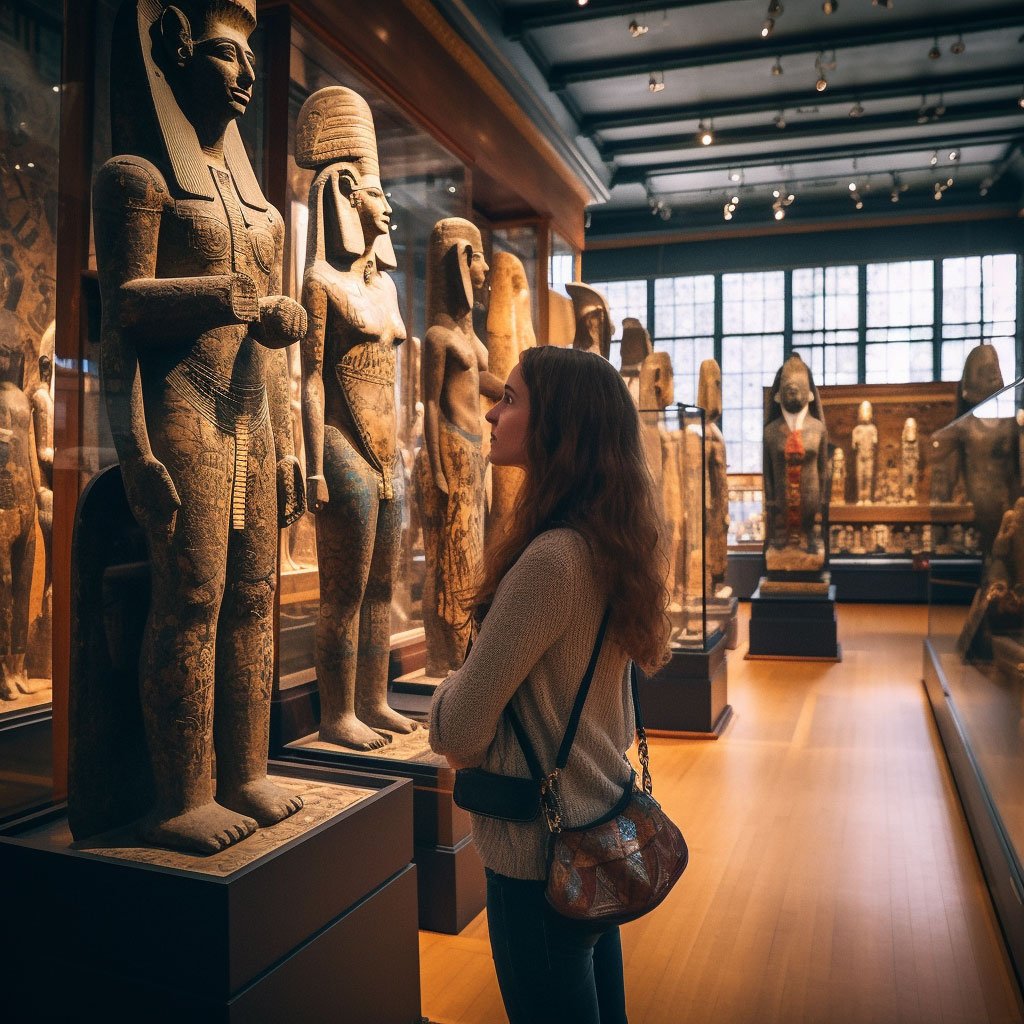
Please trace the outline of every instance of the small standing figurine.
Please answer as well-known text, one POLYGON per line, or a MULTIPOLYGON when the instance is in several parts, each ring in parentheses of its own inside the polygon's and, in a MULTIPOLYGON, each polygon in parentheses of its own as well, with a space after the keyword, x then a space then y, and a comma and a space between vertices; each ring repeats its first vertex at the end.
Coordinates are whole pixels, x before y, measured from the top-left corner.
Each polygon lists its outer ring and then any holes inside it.
POLYGON ((719 425, 722 411, 722 392, 721 371, 715 359, 702 360, 699 371, 697 404, 706 411, 704 457, 707 481, 706 488, 706 519, 704 527, 706 538, 706 554, 707 594, 710 598, 724 585, 727 569, 727 544, 729 521, 727 464, 725 440, 719 425))
POLYGON ((861 401, 858 411, 858 422, 852 432, 852 445, 856 456, 855 461, 856 488, 858 505, 868 504, 872 503, 875 471, 875 456, 878 440, 878 431, 872 420, 872 407, 870 401, 861 401))
POLYGON ((422 603, 426 644, 426 676, 440 678, 463 664, 472 626, 468 604, 483 556, 484 530, 484 461, 482 451, 481 393, 496 402, 503 395, 504 383, 488 372, 488 352, 473 328, 474 293, 483 288, 489 268, 484 257, 480 231, 470 222, 460 218, 445 218, 435 225, 429 243, 427 273, 427 331, 422 351, 421 375, 424 406, 424 443, 417 457, 416 480, 424 538, 426 569, 422 603))
POLYGON ((838 446, 833 453, 830 498, 830 504, 837 505, 845 503, 846 476, 846 460, 844 450, 838 446))
POLYGON ((396 265, 390 237, 390 207, 381 184, 372 115, 364 99, 350 89, 338 86, 321 89, 305 100, 297 121, 295 159, 299 166, 316 171, 309 193, 310 229, 303 286, 303 304, 309 314, 309 330, 302 344, 303 414, 309 506, 315 515, 320 581, 320 609, 316 635, 316 668, 321 701, 320 740, 360 750, 376 749, 389 741, 388 732, 410 733, 417 725, 391 709, 386 701, 392 595, 400 546, 402 517, 395 398, 396 349, 406 336, 394 284, 384 271, 396 265))
POLYGON ((913 417, 909 417, 905 421, 902 432, 901 449, 901 494, 902 502, 906 504, 914 504, 917 499, 917 488, 919 475, 920 453, 917 423, 913 417))
POLYGON ((612 331, 610 314, 606 300, 601 294, 589 286, 580 282, 571 282, 565 286, 572 300, 576 326, 572 346, 573 348, 597 353, 607 359, 610 355, 612 331))

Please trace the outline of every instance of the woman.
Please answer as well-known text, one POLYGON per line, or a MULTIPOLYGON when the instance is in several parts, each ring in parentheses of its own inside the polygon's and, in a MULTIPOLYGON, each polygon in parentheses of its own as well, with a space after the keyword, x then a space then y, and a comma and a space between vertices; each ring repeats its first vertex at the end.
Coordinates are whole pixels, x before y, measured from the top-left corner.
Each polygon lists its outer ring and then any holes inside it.
MULTIPOLYGON (((510 375, 501 400, 485 417, 492 427, 490 461, 525 469, 525 481, 507 531, 497 534, 487 552, 477 603, 478 635, 465 664, 438 687, 430 713, 430 744, 455 767, 480 766, 493 773, 529 777, 524 755, 502 711, 508 703, 516 710, 546 771, 551 768, 606 608, 612 616, 567 768, 558 782, 563 821, 576 828, 605 814, 619 799, 631 771, 623 755, 633 741, 634 721, 628 677, 628 659, 652 671, 666 660, 669 628, 662 531, 653 484, 642 449, 638 412, 619 373, 599 355, 550 347, 528 349, 510 375)), ((580 925, 558 916, 545 902, 547 828, 543 816, 524 824, 473 816, 473 835, 487 871, 487 904, 492 953, 511 1024, 548 1022, 606 1024, 626 1021, 619 929, 580 925)))

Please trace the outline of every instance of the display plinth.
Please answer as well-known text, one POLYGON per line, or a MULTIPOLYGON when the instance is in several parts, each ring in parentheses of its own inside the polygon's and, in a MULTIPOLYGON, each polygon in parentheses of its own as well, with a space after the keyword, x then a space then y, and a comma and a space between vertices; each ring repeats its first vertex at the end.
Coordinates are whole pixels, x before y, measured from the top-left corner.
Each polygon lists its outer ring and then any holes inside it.
POLYGON ((670 661, 652 677, 639 672, 639 688, 645 726, 650 732, 713 739, 719 736, 731 717, 732 710, 727 701, 727 637, 720 633, 705 650, 673 650, 670 661))
POLYGON ((841 649, 838 638, 835 585, 830 586, 825 594, 763 594, 763 581, 751 598, 751 610, 748 659, 764 658, 769 659, 787 658, 832 661, 841 661, 841 649))
POLYGON ((484 908, 486 888, 482 862, 472 840, 469 814, 455 805, 452 795, 454 775, 444 758, 429 750, 426 728, 407 736, 394 736, 391 743, 379 750, 362 753, 319 741, 315 733, 288 742, 277 756, 290 763, 325 766, 411 779, 413 783, 413 858, 418 870, 419 892, 419 923, 421 928, 456 935, 484 908))
POLYGON ((271 763, 274 781, 304 789, 308 805, 294 816, 218 854, 206 857, 137 846, 130 831, 73 844, 63 808, 12 824, 0 836, 0 863, 5 877, 20 879, 9 893, 4 912, 18 921, 19 941, 8 949, 4 1006, 13 1019, 84 1019, 252 1023, 256 1022, 339 1019, 409 1024, 420 1018, 415 868, 412 864, 411 786, 401 780, 271 763))
POLYGON ((735 595, 725 598, 710 598, 707 604, 707 617, 709 632, 720 630, 725 634, 726 650, 734 650, 738 645, 738 599, 735 595))

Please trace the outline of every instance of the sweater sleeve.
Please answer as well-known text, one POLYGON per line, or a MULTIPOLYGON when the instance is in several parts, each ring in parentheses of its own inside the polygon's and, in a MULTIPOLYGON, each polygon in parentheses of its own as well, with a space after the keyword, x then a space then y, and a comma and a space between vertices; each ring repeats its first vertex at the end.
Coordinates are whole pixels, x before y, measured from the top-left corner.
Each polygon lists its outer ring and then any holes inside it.
POLYGON ((533 541, 501 581, 465 664, 445 680, 435 692, 429 719, 430 744, 435 752, 451 755, 464 764, 479 765, 493 740, 505 706, 545 652, 565 633, 573 609, 577 604, 586 579, 592 574, 585 542, 577 533, 563 529, 546 532, 533 541))

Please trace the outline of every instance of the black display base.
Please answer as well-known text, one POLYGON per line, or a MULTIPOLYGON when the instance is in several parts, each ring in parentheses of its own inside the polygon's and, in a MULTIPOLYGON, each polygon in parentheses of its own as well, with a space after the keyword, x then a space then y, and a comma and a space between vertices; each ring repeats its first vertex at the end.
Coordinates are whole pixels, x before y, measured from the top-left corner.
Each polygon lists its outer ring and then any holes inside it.
POLYGON ((835 586, 830 586, 827 595, 778 595, 762 596, 760 587, 752 594, 748 658, 841 661, 841 650, 838 640, 835 586))
MULTIPOLYGON (((0 872, 19 881, 5 897, 5 915, 18 922, 18 941, 7 945, 4 1008, 12 1020, 134 1020, 231 1024, 326 1020, 411 1024, 420 1020, 418 941, 416 926, 416 871, 412 864, 411 787, 396 779, 271 764, 272 775, 316 784, 322 794, 336 783, 372 791, 242 866, 211 874, 197 857, 149 850, 145 861, 72 848, 63 808, 14 823, 0 833, 0 872), (169 866, 183 860, 195 867, 169 866)), ((243 851, 244 843, 219 857, 243 851)))
POLYGON ((276 756, 289 763, 323 766, 370 772, 390 777, 411 779, 413 783, 413 858, 418 870, 419 892, 419 927, 448 934, 460 933, 484 908, 486 887, 483 866, 471 837, 469 813, 453 804, 454 772, 445 765, 375 756, 326 745, 311 745, 308 736, 288 743, 276 756))
POLYGON ((701 738, 718 738, 731 716, 732 710, 727 701, 727 636, 720 633, 707 650, 674 651, 668 664, 651 677, 639 672, 639 689, 645 727, 654 734, 668 734, 701 738))

